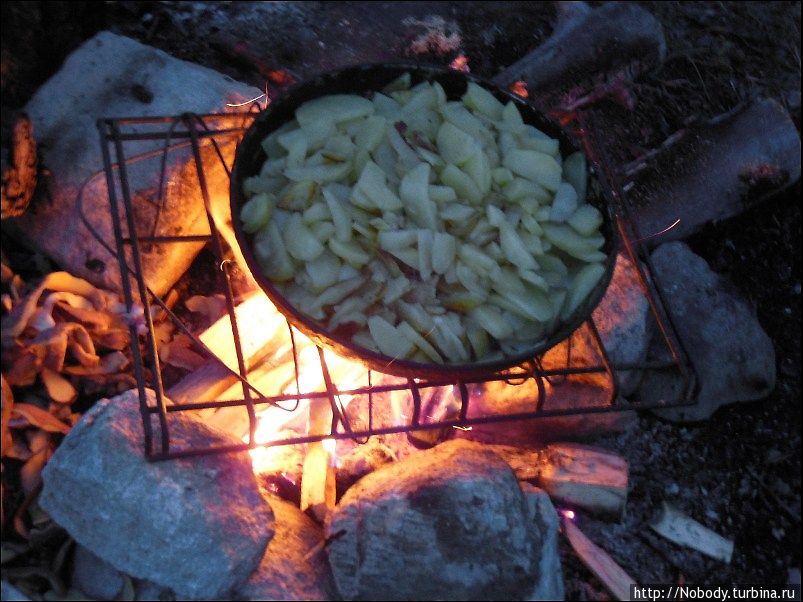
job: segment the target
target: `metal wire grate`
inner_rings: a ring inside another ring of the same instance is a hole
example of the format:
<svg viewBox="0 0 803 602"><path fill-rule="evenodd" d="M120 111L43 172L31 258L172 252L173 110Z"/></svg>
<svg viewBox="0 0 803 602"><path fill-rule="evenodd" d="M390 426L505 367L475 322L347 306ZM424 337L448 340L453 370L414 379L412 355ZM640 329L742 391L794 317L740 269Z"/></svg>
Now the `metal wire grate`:
<svg viewBox="0 0 803 602"><path fill-rule="evenodd" d="M574 134L582 141L610 202L615 203L618 229L624 244L624 251L636 267L662 344L666 346L668 361L648 364L613 365L592 316L565 342L565 356L556 367L553 356L548 367L540 356L517 367L485 378L459 381L402 379L366 370L363 386L334 381L325 352L317 348L323 386L304 392L300 383L298 335L288 323L290 346L289 356L291 389L264 394L248 379L253 375L247 368L235 308L238 300L232 282L232 264L227 258L206 179L210 155L230 175L224 146L236 144L252 121L254 112L242 113L115 119L98 121L114 241L101 241L119 263L124 299L131 316L138 307L157 307L191 343L241 386L242 399L170 403L165 394L159 357L158 341L150 311L144 311L144 329L131 322L132 353L144 428L146 457L155 460L252 449L258 445L273 446L304 443L331 438L365 442L369 436L475 426L500 422L693 404L696 374L670 317L664 309L663 294L651 268L648 255L629 217L631 208L601 147L594 139L595 129L585 115L576 115ZM219 289L224 295L236 358L236 368L231 367L213 353L151 288L143 271L143 248L206 242L214 255ZM175 413L219 410L223 408L240 408L247 413L247 434L242 444L197 448L182 446L170 441L170 416ZM182 152L194 168L198 185L194 201L202 205L209 232L160 234L157 223L169 200L166 195L168 154ZM327 400L333 414L330 432L256 442L257 412L269 406L291 411L303 400ZM656 403L623 402L617 391L621 376L630 370L676 370L684 382L680 398ZM609 380L606 401L553 408L549 393L574 379L595 376ZM159 176L158 192L147 201L154 210L151 224L143 224L131 190L129 173L132 163L142 162ZM524 411L519 403L512 412L482 413L471 400L493 383L498 387L529 387ZM375 419L378 407L387 402L386 395L402 392L409 410L402 424L383 424ZM428 399L446 388L454 398L454 412L432 418L426 415ZM592 365L579 365L572 343L584 328L599 361ZM345 411L342 397L362 398L360 415ZM153 389L155 402L149 400L147 389ZM87 222L91 231L97 236L97 229Z"/></svg>

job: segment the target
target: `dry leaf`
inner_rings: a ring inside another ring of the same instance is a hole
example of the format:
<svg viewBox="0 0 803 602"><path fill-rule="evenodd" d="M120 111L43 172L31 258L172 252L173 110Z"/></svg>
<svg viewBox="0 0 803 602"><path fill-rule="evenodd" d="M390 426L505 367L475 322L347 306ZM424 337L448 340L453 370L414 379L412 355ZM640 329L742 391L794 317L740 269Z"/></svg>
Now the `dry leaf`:
<svg viewBox="0 0 803 602"><path fill-rule="evenodd" d="M102 332L93 333L93 339L98 346L106 349L119 350L126 349L130 342L130 332L126 329L116 328L112 328Z"/></svg>
<svg viewBox="0 0 803 602"><path fill-rule="evenodd" d="M128 366L129 360L126 355L119 351L115 351L102 357L99 364L92 366L65 366L62 372L73 375L81 376L111 374L118 373Z"/></svg>
<svg viewBox="0 0 803 602"><path fill-rule="evenodd" d="M68 348L72 356L83 366L92 366L96 365L100 362L100 358L96 355L94 344L89 334L83 326L74 323L64 324L64 326L69 326Z"/></svg>
<svg viewBox="0 0 803 602"><path fill-rule="evenodd" d="M216 320L226 312L226 302L225 298L221 293L209 296L195 295L185 301L185 306L192 312L197 313L201 313L210 323Z"/></svg>
<svg viewBox="0 0 803 602"><path fill-rule="evenodd" d="M40 375L48 395L54 402L65 404L71 404L77 397L77 391L70 381L59 374L47 368L43 368Z"/></svg>
<svg viewBox="0 0 803 602"><path fill-rule="evenodd" d="M58 315L62 314L70 321L79 322L92 331L102 331L108 329L113 321L112 316L104 311L99 311L95 309L89 303L87 307L77 307L67 304L58 304Z"/></svg>
<svg viewBox="0 0 803 602"><path fill-rule="evenodd" d="M14 273L12 269L4 263L0 263L0 281L3 285L9 282L14 278Z"/></svg>
<svg viewBox="0 0 803 602"><path fill-rule="evenodd" d="M25 403L16 403L12 410L12 418L10 422L11 428L24 428L28 426L35 426L50 432L55 432L65 434L69 433L70 427L62 422L45 410L34 405Z"/></svg>
<svg viewBox="0 0 803 602"><path fill-rule="evenodd" d="M162 345L159 350L159 356L161 361L172 366L189 370L195 370L206 362L203 357L189 348L192 342L186 335L178 334L173 340Z"/></svg>
<svg viewBox="0 0 803 602"><path fill-rule="evenodd" d="M41 476L41 472L47 462L52 454L51 450L48 448L32 455L22 467L20 471L20 478L23 491L26 495L30 494L38 488L42 483Z"/></svg>
<svg viewBox="0 0 803 602"><path fill-rule="evenodd" d="M14 402L12 389L5 379L5 376L0 375L2 390L2 401L0 421L0 447L2 448L1 455L4 457L12 451L13 447L13 440L9 426Z"/></svg>
<svg viewBox="0 0 803 602"><path fill-rule="evenodd" d="M35 381L42 363L42 358L39 354L42 350L34 348L30 349L18 349L10 352L13 356L11 361L11 365L5 375L10 385L17 386L27 386L32 385Z"/></svg>
<svg viewBox="0 0 803 602"><path fill-rule="evenodd" d="M45 290L73 293L89 299L96 309L103 309L105 305L105 299L99 291L87 281L74 277L66 272L53 272L44 278L37 288L24 297L2 321L2 331L0 337L3 347L10 347L14 345L14 340L24 332L37 309L38 301Z"/></svg>

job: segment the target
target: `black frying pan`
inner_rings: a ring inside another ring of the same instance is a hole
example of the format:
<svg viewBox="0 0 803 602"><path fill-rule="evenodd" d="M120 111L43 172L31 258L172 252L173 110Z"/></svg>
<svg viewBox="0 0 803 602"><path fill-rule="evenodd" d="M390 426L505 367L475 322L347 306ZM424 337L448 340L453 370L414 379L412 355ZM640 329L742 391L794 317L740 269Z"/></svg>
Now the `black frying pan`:
<svg viewBox="0 0 803 602"><path fill-rule="evenodd" d="M611 213L593 173L589 173L587 201L596 206L604 217L602 232L606 240L603 250L608 256L605 273L589 296L566 321L561 322L539 342L524 352L499 360L461 364L438 364L391 358L356 345L348 338L327 331L325 326L298 311L263 273L252 249L252 236L244 232L239 218L240 210L246 199L242 186L244 179L258 174L267 157L260 144L267 135L292 119L297 108L306 101L329 94L354 94L370 96L404 73L410 73L414 84L424 80L439 82L450 99L457 100L465 93L468 81L473 81L492 92L503 104L511 100L517 104L524 121L560 141L561 154L565 157L579 148L556 123L540 113L524 100L488 82L461 72L441 67L406 64L380 64L351 67L322 75L294 87L272 102L269 107L258 115L238 147L231 178L230 203L235 233L245 259L256 281L288 321L318 345L329 348L341 356L357 360L377 371L407 377L468 379L482 377L520 364L542 354L567 337L588 318L601 299L611 279L618 248L618 240Z"/></svg>

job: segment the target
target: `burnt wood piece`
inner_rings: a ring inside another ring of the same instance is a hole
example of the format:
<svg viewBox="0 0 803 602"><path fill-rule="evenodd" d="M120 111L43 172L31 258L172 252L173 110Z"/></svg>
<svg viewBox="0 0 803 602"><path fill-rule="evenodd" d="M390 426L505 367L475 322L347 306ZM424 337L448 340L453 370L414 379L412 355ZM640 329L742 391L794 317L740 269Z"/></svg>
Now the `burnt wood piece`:
<svg viewBox="0 0 803 602"><path fill-rule="evenodd" d="M692 127L680 132L676 140L655 157L633 162L626 171L632 178L632 191L626 190L635 205L632 212L636 235L652 248L668 241L685 239L709 223L733 217L786 189L799 180L801 172L801 148L800 135L786 110L774 99L758 99L740 112L724 120Z"/></svg>
<svg viewBox="0 0 803 602"><path fill-rule="evenodd" d="M2 219L19 216L25 212L33 196L37 181L37 152L32 123L26 113L20 113L13 121L11 128L9 140L3 140L2 148Z"/></svg>

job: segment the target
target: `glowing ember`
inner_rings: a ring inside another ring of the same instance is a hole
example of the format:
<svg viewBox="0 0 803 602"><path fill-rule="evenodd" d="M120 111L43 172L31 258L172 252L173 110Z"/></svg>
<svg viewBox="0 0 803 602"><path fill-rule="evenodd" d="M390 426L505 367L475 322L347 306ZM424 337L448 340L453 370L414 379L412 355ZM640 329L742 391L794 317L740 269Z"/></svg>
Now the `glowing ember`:
<svg viewBox="0 0 803 602"><path fill-rule="evenodd" d="M470 69L468 65L468 59L464 54L460 54L449 64L450 68L456 70L468 73Z"/></svg>
<svg viewBox="0 0 803 602"><path fill-rule="evenodd" d="M526 83L522 80L518 80L510 86L510 90L515 94L523 98L528 98L529 94Z"/></svg>
<svg viewBox="0 0 803 602"><path fill-rule="evenodd" d="M574 520L576 515L574 511L570 510L560 510L560 513L566 518L570 520Z"/></svg>

